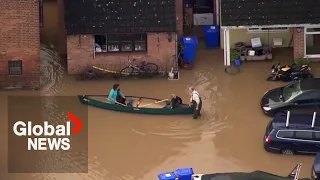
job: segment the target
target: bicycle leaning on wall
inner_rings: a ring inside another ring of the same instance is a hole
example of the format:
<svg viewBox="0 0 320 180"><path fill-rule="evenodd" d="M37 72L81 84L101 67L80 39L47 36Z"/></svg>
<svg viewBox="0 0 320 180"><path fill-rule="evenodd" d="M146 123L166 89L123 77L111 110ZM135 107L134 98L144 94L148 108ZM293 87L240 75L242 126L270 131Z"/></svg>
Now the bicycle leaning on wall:
<svg viewBox="0 0 320 180"><path fill-rule="evenodd" d="M157 65L154 63L147 63L144 61L143 61L138 65L137 65L132 62L134 62L137 60L133 58L131 61L131 59L128 55L128 59L129 65L120 70L120 76L122 77L139 76L147 76L152 77L150 76L158 75L159 74L158 69L158 65Z"/></svg>

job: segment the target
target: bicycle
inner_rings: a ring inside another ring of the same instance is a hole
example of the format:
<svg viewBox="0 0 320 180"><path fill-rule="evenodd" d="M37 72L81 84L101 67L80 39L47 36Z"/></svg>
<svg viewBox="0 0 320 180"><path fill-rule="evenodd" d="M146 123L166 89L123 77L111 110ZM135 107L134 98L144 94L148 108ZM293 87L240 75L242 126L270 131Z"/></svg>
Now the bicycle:
<svg viewBox="0 0 320 180"><path fill-rule="evenodd" d="M133 76L139 76L144 75L149 76L156 75L159 73L158 70L158 65L157 65L154 63L147 63L144 61L141 62L140 65L133 64L134 61L136 61L136 59L132 59L132 61L128 55L128 59L129 65L120 70L120 76L124 77Z"/></svg>

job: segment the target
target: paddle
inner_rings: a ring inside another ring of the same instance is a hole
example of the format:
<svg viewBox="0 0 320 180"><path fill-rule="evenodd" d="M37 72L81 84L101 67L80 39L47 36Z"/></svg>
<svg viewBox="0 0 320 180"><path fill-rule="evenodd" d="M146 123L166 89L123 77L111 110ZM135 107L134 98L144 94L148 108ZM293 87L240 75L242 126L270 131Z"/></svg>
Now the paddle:
<svg viewBox="0 0 320 180"><path fill-rule="evenodd" d="M139 108L148 106L154 104L160 103L166 101L168 101L168 99L164 99L162 100L153 102L153 103L146 104L141 106L139 106Z"/></svg>

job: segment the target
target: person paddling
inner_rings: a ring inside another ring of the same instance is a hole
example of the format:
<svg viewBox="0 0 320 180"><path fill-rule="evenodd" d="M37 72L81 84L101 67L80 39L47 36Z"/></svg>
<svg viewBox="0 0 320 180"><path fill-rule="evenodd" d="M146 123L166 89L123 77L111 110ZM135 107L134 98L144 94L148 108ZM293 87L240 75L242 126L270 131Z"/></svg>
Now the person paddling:
<svg viewBox="0 0 320 180"><path fill-rule="evenodd" d="M190 103L190 107L191 105L194 109L193 118L196 119L200 116L201 116L201 115L200 111L201 113L202 104L202 100L198 92L192 87L190 87L189 90L191 94Z"/></svg>
<svg viewBox="0 0 320 180"><path fill-rule="evenodd" d="M114 84L112 89L110 91L108 97L109 103L112 103L113 104L117 102L123 104L125 104L126 99L124 95L121 93L120 89L120 85L118 84Z"/></svg>

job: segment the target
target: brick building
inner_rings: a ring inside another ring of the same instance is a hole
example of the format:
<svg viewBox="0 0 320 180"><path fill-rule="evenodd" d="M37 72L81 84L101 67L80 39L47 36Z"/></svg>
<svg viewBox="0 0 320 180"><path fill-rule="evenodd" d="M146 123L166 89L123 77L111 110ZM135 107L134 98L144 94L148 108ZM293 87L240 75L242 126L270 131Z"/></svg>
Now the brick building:
<svg viewBox="0 0 320 180"><path fill-rule="evenodd" d="M110 70L119 70L124 67L127 63L128 56L158 64L159 68L164 70L173 66L176 61L172 56L176 54L177 44L176 39L178 32L182 33L182 2L177 0L175 2L170 0L164 1L155 0L138 2L122 0L105 0L97 2L93 0L91 1L80 2L76 0L64 1L64 5L63 9L65 13L64 24L66 30L66 34L68 74L75 74L83 72L85 69L94 65Z"/></svg>
<svg viewBox="0 0 320 180"><path fill-rule="evenodd" d="M230 49L232 49L237 42L244 42L251 45L250 39L256 37L260 37L263 44L274 48L273 40L281 38L283 44L276 47L292 47L293 53L293 58L305 58L311 60L320 60L320 1L316 0L303 1L299 0L284 0L270 1L260 0L254 1L226 0L221 2L221 26L223 31L221 41L225 50L225 65L230 65Z"/></svg>
<svg viewBox="0 0 320 180"><path fill-rule="evenodd" d="M8 0L2 0L0 3L0 10L1 14L0 19L1 24L0 31L0 89L14 87L39 87L40 59L40 46L39 8L39 1L29 0L16 0L12 1Z"/></svg>

